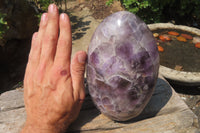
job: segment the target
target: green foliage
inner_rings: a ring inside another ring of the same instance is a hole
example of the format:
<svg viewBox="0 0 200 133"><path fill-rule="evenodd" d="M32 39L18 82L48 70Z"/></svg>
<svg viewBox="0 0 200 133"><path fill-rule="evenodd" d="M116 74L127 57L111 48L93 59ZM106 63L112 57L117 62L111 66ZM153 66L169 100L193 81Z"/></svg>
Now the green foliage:
<svg viewBox="0 0 200 133"><path fill-rule="evenodd" d="M39 14L36 15L36 16L38 19L39 21L41 19L42 13L47 11L48 9L49 4L54 3L54 0L35 0L35 3L37 7L40 11Z"/></svg>
<svg viewBox="0 0 200 133"><path fill-rule="evenodd" d="M37 0L37 4L39 8L43 11L47 11L48 9L49 4L54 3L54 0Z"/></svg>
<svg viewBox="0 0 200 133"><path fill-rule="evenodd" d="M106 3L107 6L110 6L114 2L114 0L108 0ZM115 0L116 1L116 0Z"/></svg>
<svg viewBox="0 0 200 133"><path fill-rule="evenodd" d="M200 19L200 0L120 0L121 4L125 7L124 8L133 13L137 14L141 18L147 23L163 22L171 20L187 21L191 21L194 19ZM108 5L113 4L111 3L115 0L108 0L106 4Z"/></svg>
<svg viewBox="0 0 200 133"><path fill-rule="evenodd" d="M33 0L35 4L39 10L40 11L39 14L36 15L36 16L40 21L42 14L42 13L47 12L48 8L48 7L51 3L55 3L57 6L61 5L63 1L66 2L66 0Z"/></svg>
<svg viewBox="0 0 200 133"><path fill-rule="evenodd" d="M3 39L3 36L6 31L6 29L7 31L9 27L8 27L6 19L5 21L6 14L4 14L0 13L0 39Z"/></svg>
<svg viewBox="0 0 200 133"><path fill-rule="evenodd" d="M144 1L132 0L123 0L123 6L131 12L136 13L140 11L138 10L144 9L148 7L150 7L150 2L145 0Z"/></svg>
<svg viewBox="0 0 200 133"><path fill-rule="evenodd" d="M65 0L32 0L38 8L39 9L43 12L47 11L48 9L49 4L54 3L58 6L61 6L63 1L64 3L65 1L65 5L67 1Z"/></svg>

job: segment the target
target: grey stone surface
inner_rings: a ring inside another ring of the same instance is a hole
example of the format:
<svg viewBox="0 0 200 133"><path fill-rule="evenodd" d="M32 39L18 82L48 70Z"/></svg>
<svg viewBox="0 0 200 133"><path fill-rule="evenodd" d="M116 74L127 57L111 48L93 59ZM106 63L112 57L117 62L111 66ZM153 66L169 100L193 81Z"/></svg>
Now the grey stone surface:
<svg viewBox="0 0 200 133"><path fill-rule="evenodd" d="M199 124L196 116L170 86L161 76L159 76L153 96L148 104L145 108L141 115L129 121L125 122L116 122L109 119L100 113L93 104L89 95L87 95L79 116L77 120L69 127L68 132L101 133L125 133L123 132L130 133L134 132L141 133L196 133L200 132L198 128ZM3 93L0 96L0 105L1 109L0 114L0 133L18 133L22 127L26 117L23 100L23 89L18 90L14 90Z"/></svg>
<svg viewBox="0 0 200 133"><path fill-rule="evenodd" d="M0 133L18 133L22 126L25 121L25 112L23 96L23 90L21 89L17 89L19 90L14 90L3 93L0 96Z"/></svg>
<svg viewBox="0 0 200 133"><path fill-rule="evenodd" d="M72 44L72 59L74 55L74 54L79 51L82 50L87 51L88 47L88 46L90 43L91 38L96 28L100 22L93 18L92 15L92 14L88 8L84 8L84 10L77 12L72 12L72 15L77 16L77 20L78 18L78 21L81 21L79 25L78 23L77 27L75 26L74 25L75 30L72 34L73 39ZM77 38L80 34L81 36ZM72 23L72 27L73 29L73 25ZM80 17L78 17L78 16L82 16Z"/></svg>
<svg viewBox="0 0 200 133"><path fill-rule="evenodd" d="M19 90L9 91L1 94L0 99L0 111L3 112L9 111L15 109L23 108L24 106L24 101L22 96L23 94L23 90L21 89L17 89Z"/></svg>

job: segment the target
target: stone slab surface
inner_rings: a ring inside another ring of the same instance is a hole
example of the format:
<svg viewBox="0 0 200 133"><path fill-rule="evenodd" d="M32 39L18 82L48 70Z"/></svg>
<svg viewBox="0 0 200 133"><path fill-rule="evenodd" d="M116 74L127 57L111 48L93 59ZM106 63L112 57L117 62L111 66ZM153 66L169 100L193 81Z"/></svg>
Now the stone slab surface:
<svg viewBox="0 0 200 133"><path fill-rule="evenodd" d="M69 127L68 132L77 133L133 133L131 132L140 133L199 133L199 124L196 116L188 107L184 102L165 80L161 76L157 82L154 93L150 101L144 110L141 115L129 121L125 122L116 122L109 119L100 113L95 107L88 93L86 94L86 98L82 108L79 116L77 120ZM23 89L18 89L20 90L16 90L5 92L0 95L0 133L18 133L21 128L22 127L26 117L24 106L23 95Z"/></svg>

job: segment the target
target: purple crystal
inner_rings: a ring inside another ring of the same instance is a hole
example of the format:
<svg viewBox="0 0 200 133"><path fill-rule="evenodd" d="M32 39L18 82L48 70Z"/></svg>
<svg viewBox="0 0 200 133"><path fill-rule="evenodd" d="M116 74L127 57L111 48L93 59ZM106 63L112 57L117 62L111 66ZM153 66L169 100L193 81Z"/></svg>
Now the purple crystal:
<svg viewBox="0 0 200 133"><path fill-rule="evenodd" d="M158 75L159 61L159 55L157 49L156 43L153 36L151 32L148 28L146 24L135 15L129 12L125 11L121 11L113 14L103 20L97 28L91 40L91 45L90 43L88 52L87 75L87 80L90 94L95 104L100 111L111 119L119 121L125 121L137 116L140 114L150 99L152 95Z"/></svg>

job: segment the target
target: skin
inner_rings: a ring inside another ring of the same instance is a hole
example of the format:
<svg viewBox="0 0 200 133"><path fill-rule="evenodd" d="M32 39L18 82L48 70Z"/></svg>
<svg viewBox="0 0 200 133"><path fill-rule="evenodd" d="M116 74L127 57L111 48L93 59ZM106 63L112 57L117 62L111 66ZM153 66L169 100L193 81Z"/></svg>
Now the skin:
<svg viewBox="0 0 200 133"><path fill-rule="evenodd" d="M86 57L87 57L86 52L82 51L77 52L72 60L71 60L72 37L71 33L71 29L69 17L63 13L60 16L57 8L55 4L51 4L48 9L48 12L43 14L41 20L40 24L39 31L33 34L31 48L27 65L24 81L24 98L27 118L21 133L60 133L65 132L67 128L77 117L80 111L83 101L85 97L84 86L84 76Z"/></svg>

